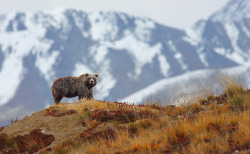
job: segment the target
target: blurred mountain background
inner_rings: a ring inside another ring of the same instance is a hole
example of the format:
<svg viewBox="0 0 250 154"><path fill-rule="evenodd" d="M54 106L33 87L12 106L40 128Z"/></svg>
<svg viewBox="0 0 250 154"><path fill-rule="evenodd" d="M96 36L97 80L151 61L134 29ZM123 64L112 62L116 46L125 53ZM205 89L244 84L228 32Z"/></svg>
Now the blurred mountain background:
<svg viewBox="0 0 250 154"><path fill-rule="evenodd" d="M53 104L50 88L53 82L57 78L69 75L78 76L84 73L99 73L99 82L95 89L94 97L99 100L112 101L123 101L131 103L141 103L149 99L157 99L161 102L167 101L171 102L174 98L173 89L195 89L196 82L201 80L204 87L213 85L212 77L222 71L227 72L232 70L246 80L246 86L250 87L250 0L229 0L227 4L205 20L196 21L192 29L183 30L158 23L149 18L134 16L119 12L97 12L87 13L81 10L69 9L57 9L32 12L13 12L0 15L0 120L3 124L15 117L21 118ZM76 99L65 99L61 102L75 102ZM180 91L174 90L177 95Z"/></svg>

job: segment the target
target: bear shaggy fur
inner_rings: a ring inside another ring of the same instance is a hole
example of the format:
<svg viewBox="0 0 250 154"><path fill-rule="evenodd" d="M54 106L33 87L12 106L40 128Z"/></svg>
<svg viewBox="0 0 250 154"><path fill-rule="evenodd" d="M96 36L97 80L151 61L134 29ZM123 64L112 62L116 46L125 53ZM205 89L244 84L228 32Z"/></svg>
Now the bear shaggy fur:
<svg viewBox="0 0 250 154"><path fill-rule="evenodd" d="M93 87L97 84L98 80L98 74L91 74L85 73L87 74L83 74L78 77L66 76L55 80L51 88L52 95L54 99L54 104L59 104L62 98L65 97L70 98L78 96L79 100L83 98L90 99L94 99L93 96Z"/></svg>

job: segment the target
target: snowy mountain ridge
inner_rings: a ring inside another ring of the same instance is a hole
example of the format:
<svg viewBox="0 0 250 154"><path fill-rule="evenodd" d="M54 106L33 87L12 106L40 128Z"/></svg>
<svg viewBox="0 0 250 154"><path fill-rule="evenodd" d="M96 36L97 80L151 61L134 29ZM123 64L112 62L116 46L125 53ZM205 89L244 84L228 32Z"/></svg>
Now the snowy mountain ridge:
<svg viewBox="0 0 250 154"><path fill-rule="evenodd" d="M250 39L250 2L247 0L241 0L233 1L235 0L230 0L225 6L215 13L208 18L208 20L202 20L196 23L193 30L198 32L198 38L201 42L202 46L208 46L213 50L220 55L224 56L233 61L239 64L247 63L250 59L250 47L249 43Z"/></svg>
<svg viewBox="0 0 250 154"><path fill-rule="evenodd" d="M250 18L250 1L246 0L231 0L222 8L211 16L209 18L210 20L217 21L230 22L235 21L239 21L245 18Z"/></svg>
<svg viewBox="0 0 250 154"><path fill-rule="evenodd" d="M119 100L120 102L124 102L138 104L146 102L155 101L160 101L159 103L169 102L170 103L179 103L183 96L185 101L186 95L190 95L195 94L198 96L204 94L204 90L209 90L209 88L217 89L217 95L222 94L218 92L222 89L219 86L220 82L222 82L218 80L220 74L231 75L235 77L240 79L242 78L245 82L245 88L250 88L250 78L249 80L250 72L250 63L243 66L232 67L219 70L210 69L198 70L186 73L172 78L162 79L143 89L131 95ZM202 83L202 86L208 89L202 89L200 83Z"/></svg>

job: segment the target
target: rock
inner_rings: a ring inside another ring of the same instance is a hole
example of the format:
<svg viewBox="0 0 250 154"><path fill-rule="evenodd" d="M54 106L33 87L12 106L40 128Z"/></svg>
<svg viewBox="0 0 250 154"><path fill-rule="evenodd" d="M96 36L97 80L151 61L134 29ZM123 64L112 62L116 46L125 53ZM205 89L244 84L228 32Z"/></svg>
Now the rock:
<svg viewBox="0 0 250 154"><path fill-rule="evenodd" d="M40 131L44 134L47 132L44 130Z"/></svg>
<svg viewBox="0 0 250 154"><path fill-rule="evenodd" d="M191 115L187 116L188 117L186 118L190 120L195 118L196 116L196 114Z"/></svg>
<svg viewBox="0 0 250 154"><path fill-rule="evenodd" d="M92 106L89 106L89 105L85 107L85 110L89 110L88 111L92 109Z"/></svg>
<svg viewBox="0 0 250 154"><path fill-rule="evenodd" d="M184 116L177 116L178 119L184 119Z"/></svg>
<svg viewBox="0 0 250 154"><path fill-rule="evenodd" d="M217 106L221 107L225 105L224 104L220 104Z"/></svg>
<svg viewBox="0 0 250 154"><path fill-rule="evenodd" d="M172 120L167 122L172 123L173 123L173 124L177 122Z"/></svg>

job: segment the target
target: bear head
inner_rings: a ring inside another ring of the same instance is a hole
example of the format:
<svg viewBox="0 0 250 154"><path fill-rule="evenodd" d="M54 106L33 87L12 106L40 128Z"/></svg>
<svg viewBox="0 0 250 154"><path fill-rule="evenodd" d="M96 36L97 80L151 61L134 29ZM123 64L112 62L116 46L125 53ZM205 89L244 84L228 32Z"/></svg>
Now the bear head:
<svg viewBox="0 0 250 154"><path fill-rule="evenodd" d="M84 83L89 89L94 87L98 82L98 73L94 74L89 74L87 73L85 74Z"/></svg>

